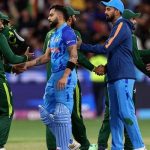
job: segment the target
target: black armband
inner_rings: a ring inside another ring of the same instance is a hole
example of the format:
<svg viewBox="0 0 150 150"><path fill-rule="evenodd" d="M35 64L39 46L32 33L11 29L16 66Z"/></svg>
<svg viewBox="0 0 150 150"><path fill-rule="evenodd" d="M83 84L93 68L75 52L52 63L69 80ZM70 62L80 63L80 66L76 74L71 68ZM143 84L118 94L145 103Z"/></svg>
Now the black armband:
<svg viewBox="0 0 150 150"><path fill-rule="evenodd" d="M76 64L70 61L67 62L67 67L65 68L70 68L68 69L73 70L75 68Z"/></svg>

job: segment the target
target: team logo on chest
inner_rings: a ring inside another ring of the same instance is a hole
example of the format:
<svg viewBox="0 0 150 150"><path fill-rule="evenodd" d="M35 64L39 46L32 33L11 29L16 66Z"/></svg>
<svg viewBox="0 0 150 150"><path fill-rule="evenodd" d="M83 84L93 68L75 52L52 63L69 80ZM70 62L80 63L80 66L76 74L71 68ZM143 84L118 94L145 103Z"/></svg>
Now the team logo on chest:
<svg viewBox="0 0 150 150"><path fill-rule="evenodd" d="M59 53L60 51L58 47L54 47L56 48L50 48L50 51L53 53Z"/></svg>
<svg viewBox="0 0 150 150"><path fill-rule="evenodd" d="M50 43L50 51L53 53L59 53L60 52L59 48L60 40L61 40L60 36L53 36L50 41L51 45Z"/></svg>

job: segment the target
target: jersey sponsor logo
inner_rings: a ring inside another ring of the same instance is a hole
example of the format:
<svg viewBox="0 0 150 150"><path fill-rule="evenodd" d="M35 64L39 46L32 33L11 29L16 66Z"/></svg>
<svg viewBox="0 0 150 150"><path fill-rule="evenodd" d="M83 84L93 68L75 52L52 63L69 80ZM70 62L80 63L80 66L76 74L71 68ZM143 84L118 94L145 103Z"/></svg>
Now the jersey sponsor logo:
<svg viewBox="0 0 150 150"><path fill-rule="evenodd" d="M71 40L66 42L67 45L73 42L73 43L77 41L75 40Z"/></svg>

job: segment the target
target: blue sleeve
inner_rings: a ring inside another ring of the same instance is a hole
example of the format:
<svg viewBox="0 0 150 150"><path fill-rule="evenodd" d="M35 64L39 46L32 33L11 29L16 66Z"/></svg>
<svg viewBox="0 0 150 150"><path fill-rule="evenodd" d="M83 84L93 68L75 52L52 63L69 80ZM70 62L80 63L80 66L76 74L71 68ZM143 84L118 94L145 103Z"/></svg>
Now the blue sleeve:
<svg viewBox="0 0 150 150"><path fill-rule="evenodd" d="M113 50L115 50L116 47L122 44L122 42L127 38L127 34L130 33L126 31L129 30L129 29L125 23L121 22L118 24L118 25L113 28L111 33L107 41L105 42L104 47L107 52L107 53Z"/></svg>
<svg viewBox="0 0 150 150"><path fill-rule="evenodd" d="M63 33L63 36L62 37L64 42L67 47L69 47L69 46L77 44L77 39L75 34L73 30L69 29L67 31L66 29Z"/></svg>
<svg viewBox="0 0 150 150"><path fill-rule="evenodd" d="M96 44L97 45L86 44L82 43L80 47L80 50L86 52L90 52L100 54L104 54L108 53L113 50L115 50L115 46L116 47L122 43L127 36L126 36L128 32L126 32L127 28L127 27L123 22L119 22L121 23L119 24L115 27L113 28L111 33L108 39L105 43L104 45Z"/></svg>
<svg viewBox="0 0 150 150"><path fill-rule="evenodd" d="M80 50L84 52L88 52L100 54L106 54L106 51L103 45L97 44L95 45L82 43L80 47Z"/></svg>

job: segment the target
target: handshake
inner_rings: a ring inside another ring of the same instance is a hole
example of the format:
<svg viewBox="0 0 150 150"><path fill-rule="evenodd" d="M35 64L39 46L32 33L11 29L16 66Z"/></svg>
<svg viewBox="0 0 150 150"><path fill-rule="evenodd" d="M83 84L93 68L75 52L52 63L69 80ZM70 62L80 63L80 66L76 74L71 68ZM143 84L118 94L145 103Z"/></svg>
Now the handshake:
<svg viewBox="0 0 150 150"><path fill-rule="evenodd" d="M24 63L13 65L12 66L12 73L17 74L23 73L23 72L27 70L28 67L27 62L24 62ZM27 47L26 52L23 54L26 55L28 61L29 63L29 61L34 59L34 53L30 53L29 51L30 47Z"/></svg>
<svg viewBox="0 0 150 150"><path fill-rule="evenodd" d="M102 65L100 65L96 67L93 69L93 72L97 73L95 74L102 76L100 75L105 75L106 74L107 66L105 65L106 66Z"/></svg>

